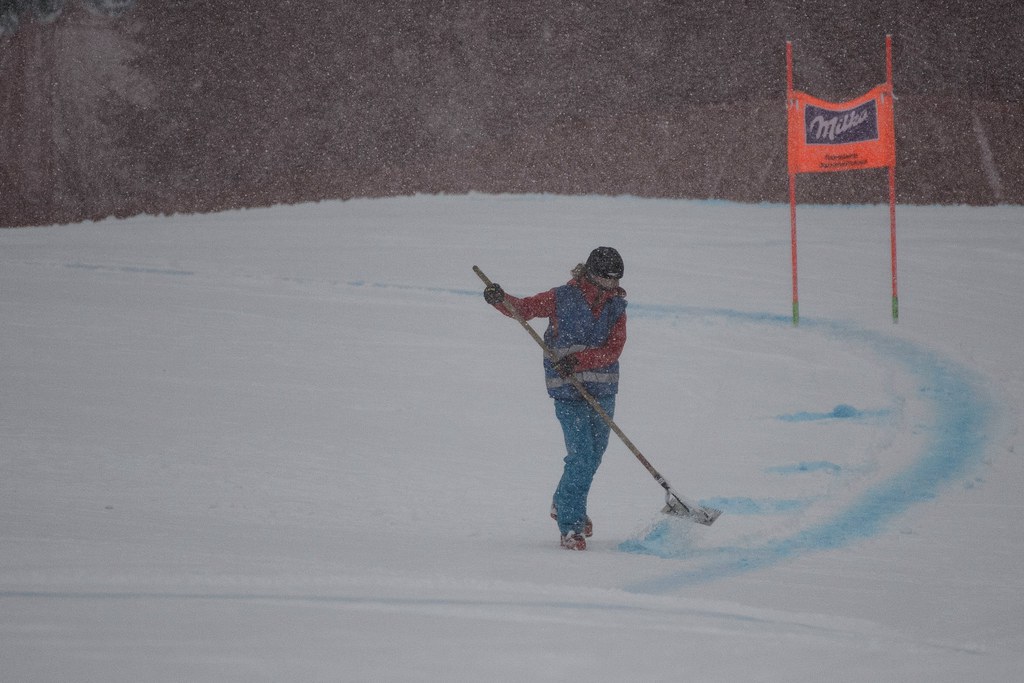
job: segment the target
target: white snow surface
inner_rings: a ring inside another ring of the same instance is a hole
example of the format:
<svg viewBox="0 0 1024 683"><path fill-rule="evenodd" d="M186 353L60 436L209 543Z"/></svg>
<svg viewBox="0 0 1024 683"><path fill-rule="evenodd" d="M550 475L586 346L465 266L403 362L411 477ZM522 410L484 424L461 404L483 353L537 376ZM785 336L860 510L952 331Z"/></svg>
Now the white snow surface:
<svg viewBox="0 0 1024 683"><path fill-rule="evenodd" d="M469 194L356 200L203 215L155 216L0 232L0 437L0 679L7 681L795 681L1009 681L1024 671L1024 478L1019 431L1024 399L1024 208L898 207L900 321L892 323L888 206L799 206L801 324L791 324L790 213L785 205L647 199ZM561 433L543 386L539 349L517 324L484 304L473 264L517 296L557 287L598 244L617 247L625 258L629 329L615 420L680 494L725 511L710 528L663 516L663 490L614 436L589 498L596 530L586 553L561 550L548 509L564 455Z"/></svg>

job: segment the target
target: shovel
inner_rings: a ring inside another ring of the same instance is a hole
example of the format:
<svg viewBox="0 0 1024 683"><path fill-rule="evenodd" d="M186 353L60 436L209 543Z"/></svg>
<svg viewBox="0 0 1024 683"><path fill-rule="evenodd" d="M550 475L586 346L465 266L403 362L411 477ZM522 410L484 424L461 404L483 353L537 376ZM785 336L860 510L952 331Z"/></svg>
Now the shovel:
<svg viewBox="0 0 1024 683"><path fill-rule="evenodd" d="M661 512L667 514L688 519L701 524L710 525L722 514L719 509L701 506L680 496L651 464L602 407L585 388L582 382L573 375L567 377L579 393L662 487L666 494L666 503ZM558 359L535 330L527 322L506 297L501 303L505 308L521 325L541 348L547 358L553 362ZM492 285L491 281L475 264L472 269L486 285Z"/></svg>

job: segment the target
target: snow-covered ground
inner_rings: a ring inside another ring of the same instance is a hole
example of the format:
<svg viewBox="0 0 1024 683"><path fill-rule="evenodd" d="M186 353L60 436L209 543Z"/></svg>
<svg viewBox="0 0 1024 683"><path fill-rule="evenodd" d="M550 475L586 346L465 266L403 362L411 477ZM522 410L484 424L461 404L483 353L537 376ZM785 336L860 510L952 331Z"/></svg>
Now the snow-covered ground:
<svg viewBox="0 0 1024 683"><path fill-rule="evenodd" d="M901 321L891 321L888 206L799 207L801 324L790 323L789 207L627 198L471 195L347 201L191 216L153 217L0 232L0 468L0 679L7 681L361 681L376 680L1007 681L1024 671L1024 477L1019 430L1024 399L1024 208L898 207ZM533 294L566 281L571 267L597 245L616 246L625 257L630 321L616 421L681 494L725 510L711 528L664 517L661 488L614 436L590 497L596 532L584 554L561 550L547 510L563 457L560 431L543 388L539 351L521 328L483 303L474 264L515 295Z"/></svg>

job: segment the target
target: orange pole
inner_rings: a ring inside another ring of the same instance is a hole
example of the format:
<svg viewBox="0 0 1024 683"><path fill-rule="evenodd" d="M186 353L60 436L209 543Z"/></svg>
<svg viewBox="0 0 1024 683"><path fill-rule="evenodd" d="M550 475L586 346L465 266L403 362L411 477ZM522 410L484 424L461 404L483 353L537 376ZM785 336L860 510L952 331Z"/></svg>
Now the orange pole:
<svg viewBox="0 0 1024 683"><path fill-rule="evenodd" d="M898 297L897 264L896 215L895 172L895 154L893 154L893 161L889 168L889 175L890 233L891 256L892 292L892 315L894 323L898 321L899 310ZM890 97L894 96L892 90L893 83L892 68L892 42L891 35L886 35L886 59L887 81ZM895 151L895 138L891 142Z"/></svg>
<svg viewBox="0 0 1024 683"><path fill-rule="evenodd" d="M791 253L792 275L792 310L793 324L798 326L799 318L798 276L796 207L795 198L795 189L796 175L791 173L789 177L790 210L791 224Z"/></svg>
<svg viewBox="0 0 1024 683"><path fill-rule="evenodd" d="M894 322L898 322L899 311L898 296L897 265L897 248L896 231L895 208L896 204L895 193L895 170L894 166L889 166L890 224L891 260L892 282L892 316Z"/></svg>
<svg viewBox="0 0 1024 683"><path fill-rule="evenodd" d="M789 172L789 188L791 231L791 256L792 278L792 307L793 325L799 325L798 272L796 206L795 191L796 177L794 173ZM786 47L787 73L787 107L793 106L794 97L793 92L793 68L792 43L787 40Z"/></svg>
<svg viewBox="0 0 1024 683"><path fill-rule="evenodd" d="M786 41L786 48L787 70L787 95L791 96L793 89L793 66L792 45L791 41Z"/></svg>

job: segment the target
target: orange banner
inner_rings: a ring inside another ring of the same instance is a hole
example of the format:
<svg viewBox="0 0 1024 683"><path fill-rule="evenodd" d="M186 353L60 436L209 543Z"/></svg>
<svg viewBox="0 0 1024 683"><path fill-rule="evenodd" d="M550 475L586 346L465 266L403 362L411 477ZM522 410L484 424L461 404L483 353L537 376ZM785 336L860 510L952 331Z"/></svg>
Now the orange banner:
<svg viewBox="0 0 1024 683"><path fill-rule="evenodd" d="M788 105L788 165L790 174L840 171L895 166L895 144L892 86L883 83L859 98L838 104L818 99L799 91L791 90Z"/></svg>

